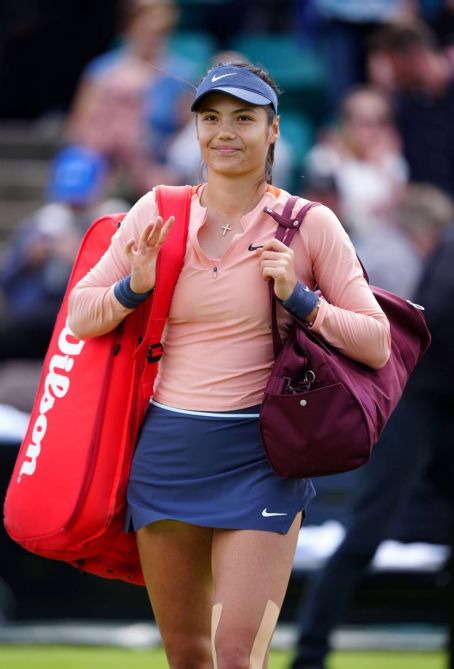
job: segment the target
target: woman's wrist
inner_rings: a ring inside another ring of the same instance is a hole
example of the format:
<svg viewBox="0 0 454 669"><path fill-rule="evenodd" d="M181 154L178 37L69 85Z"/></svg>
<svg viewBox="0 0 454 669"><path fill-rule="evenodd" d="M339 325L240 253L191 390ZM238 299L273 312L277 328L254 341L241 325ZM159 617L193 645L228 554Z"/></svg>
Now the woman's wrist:
<svg viewBox="0 0 454 669"><path fill-rule="evenodd" d="M282 305L299 320L307 322L308 325L312 325L317 314L320 301L319 294L311 290L301 282L298 281L293 291L288 299L281 301Z"/></svg>
<svg viewBox="0 0 454 669"><path fill-rule="evenodd" d="M153 289L142 293L135 292L131 287L131 275L128 275L117 282L114 287L114 294L118 301L125 307L131 309L136 308L152 294Z"/></svg>

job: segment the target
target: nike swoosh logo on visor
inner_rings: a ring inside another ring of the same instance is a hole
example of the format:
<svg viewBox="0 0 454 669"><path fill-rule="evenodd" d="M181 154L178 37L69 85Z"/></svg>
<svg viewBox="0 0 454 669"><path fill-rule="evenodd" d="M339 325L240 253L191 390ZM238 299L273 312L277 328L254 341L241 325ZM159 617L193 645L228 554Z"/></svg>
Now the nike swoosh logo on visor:
<svg viewBox="0 0 454 669"><path fill-rule="evenodd" d="M280 516L284 516L288 515L287 513L269 512L268 513L267 508L264 508L262 512L262 516L265 517Z"/></svg>
<svg viewBox="0 0 454 669"><path fill-rule="evenodd" d="M228 73L222 74L218 76L214 75L213 76L211 80L213 82L215 82L222 78L230 76L233 76L237 73L233 72L232 73Z"/></svg>

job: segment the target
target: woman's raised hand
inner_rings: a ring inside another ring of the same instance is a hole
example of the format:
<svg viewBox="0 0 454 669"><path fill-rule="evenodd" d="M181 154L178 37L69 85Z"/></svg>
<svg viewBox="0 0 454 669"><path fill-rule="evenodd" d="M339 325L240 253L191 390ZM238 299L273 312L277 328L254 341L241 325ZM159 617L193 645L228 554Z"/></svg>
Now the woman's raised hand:
<svg viewBox="0 0 454 669"><path fill-rule="evenodd" d="M266 280L274 279L274 291L277 298L284 301L290 297L297 283L297 278L294 267L294 252L282 242L276 239L272 239L265 242L262 248L257 250L260 260L260 265L262 277Z"/></svg>
<svg viewBox="0 0 454 669"><path fill-rule="evenodd" d="M125 251L131 266L131 277L130 286L133 291L137 293L144 293L154 288L156 277L156 263L159 251L167 236L175 219L173 215L164 223L162 217L158 216L155 221L147 225L142 232L138 241L132 237L126 244Z"/></svg>

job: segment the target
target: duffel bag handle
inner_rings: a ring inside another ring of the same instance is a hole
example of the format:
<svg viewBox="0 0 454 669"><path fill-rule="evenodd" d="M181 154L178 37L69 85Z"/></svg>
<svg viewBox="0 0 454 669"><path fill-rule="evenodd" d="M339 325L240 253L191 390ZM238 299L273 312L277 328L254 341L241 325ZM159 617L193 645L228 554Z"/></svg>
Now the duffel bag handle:
<svg viewBox="0 0 454 669"><path fill-rule="evenodd" d="M321 203L309 201L292 217L293 209L300 198L296 196L292 196L288 199L281 215L272 209L267 207L263 210L268 214L278 223L275 238L283 242L286 246L290 246L292 240L299 228L308 212L315 206ZM277 300L274 291L274 281L269 281L269 290L271 306L273 346L274 356L276 359L283 345L279 333L277 319Z"/></svg>

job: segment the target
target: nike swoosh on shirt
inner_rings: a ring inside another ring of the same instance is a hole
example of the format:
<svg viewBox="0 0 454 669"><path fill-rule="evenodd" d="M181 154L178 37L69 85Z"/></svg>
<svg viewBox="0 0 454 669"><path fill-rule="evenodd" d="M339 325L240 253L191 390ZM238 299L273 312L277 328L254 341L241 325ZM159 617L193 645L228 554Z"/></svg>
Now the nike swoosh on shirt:
<svg viewBox="0 0 454 669"><path fill-rule="evenodd" d="M214 75L213 76L211 80L213 82L215 82L225 77L232 76L236 74L235 72L231 72L233 73L228 73L222 74L218 76Z"/></svg>
<svg viewBox="0 0 454 669"><path fill-rule="evenodd" d="M263 517L282 516L288 515L287 513L269 512L268 513L267 508L265 508L264 510L263 508L262 515Z"/></svg>

